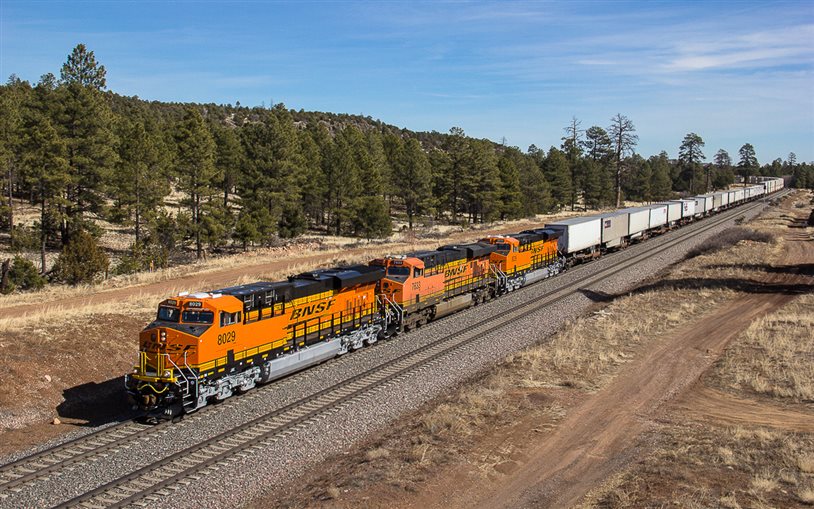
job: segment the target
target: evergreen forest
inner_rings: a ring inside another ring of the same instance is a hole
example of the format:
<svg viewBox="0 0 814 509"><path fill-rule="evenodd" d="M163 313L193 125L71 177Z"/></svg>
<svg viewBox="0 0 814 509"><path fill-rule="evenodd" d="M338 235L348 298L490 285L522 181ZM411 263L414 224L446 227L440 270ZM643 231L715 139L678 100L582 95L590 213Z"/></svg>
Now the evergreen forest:
<svg viewBox="0 0 814 509"><path fill-rule="evenodd" d="M814 164L797 162L794 153L760 166L754 146L745 142L737 154L708 150L700 134L690 133L675 143L680 157L671 160L665 152L647 157L636 152L638 137L634 121L621 114L593 126L573 117L563 128L562 138L524 149L468 136L460 126L445 132L413 132L366 116L291 110L280 104L247 107L240 104L189 104L148 101L107 90L105 67L81 43L72 50L58 74L46 73L34 84L12 75L0 89L0 190L0 234L9 251L40 253L37 266L18 257L5 264L3 289L41 287L44 277L73 284L94 279L109 262L94 240L100 236L98 219L129 229L135 239L114 270L123 273L170 265L180 252L199 258L211 252L248 250L311 232L371 239L389 236L394 230L430 224L468 224L520 218L564 209L575 210L619 206L625 200L648 202L725 187L744 175L792 176L797 187L814 187ZM36 206L38 218L32 226L15 220L15 202ZM49 267L46 252L62 253Z"/></svg>

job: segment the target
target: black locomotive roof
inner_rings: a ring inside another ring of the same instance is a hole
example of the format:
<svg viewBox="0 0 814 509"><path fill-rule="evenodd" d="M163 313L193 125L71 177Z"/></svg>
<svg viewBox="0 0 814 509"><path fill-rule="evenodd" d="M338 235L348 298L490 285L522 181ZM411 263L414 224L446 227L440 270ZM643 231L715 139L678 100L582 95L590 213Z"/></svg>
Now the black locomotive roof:
<svg viewBox="0 0 814 509"><path fill-rule="evenodd" d="M286 302L331 290L335 290L377 281L383 277L385 272L383 268L374 266L356 265L355 266L316 270L291 277L288 281L272 282L259 282L220 289L212 292L235 296L244 302L245 311L271 306L274 302Z"/></svg>
<svg viewBox="0 0 814 509"><path fill-rule="evenodd" d="M458 259L471 259L486 256L498 249L493 244L477 242L476 243L457 245L452 245L442 246L438 248L439 251L446 252L460 253Z"/></svg>
<svg viewBox="0 0 814 509"><path fill-rule="evenodd" d="M295 288L310 287L316 287L315 283L317 283L326 289L339 289L357 285L369 283L377 281L383 277L385 272L383 268L377 266L355 265L356 266L330 268L313 271L300 274L289 279L289 281L295 285Z"/></svg>
<svg viewBox="0 0 814 509"><path fill-rule="evenodd" d="M544 240L543 236L533 232L531 233L522 233L510 235L518 241L520 246L524 246L530 244Z"/></svg>
<svg viewBox="0 0 814 509"><path fill-rule="evenodd" d="M425 270L431 269L439 265L443 265L456 259L448 254L449 253L437 251L417 251L419 252L408 253L407 256L417 258L424 262Z"/></svg>
<svg viewBox="0 0 814 509"><path fill-rule="evenodd" d="M238 297L259 293L270 293L273 295L284 296L290 293L290 284L287 282L257 282L215 290L209 293L219 293L225 295L230 295Z"/></svg>
<svg viewBox="0 0 814 509"><path fill-rule="evenodd" d="M537 234L542 236L543 240L555 239L560 238L563 232L547 228L539 228L537 229L524 230L524 231L520 233L530 233Z"/></svg>

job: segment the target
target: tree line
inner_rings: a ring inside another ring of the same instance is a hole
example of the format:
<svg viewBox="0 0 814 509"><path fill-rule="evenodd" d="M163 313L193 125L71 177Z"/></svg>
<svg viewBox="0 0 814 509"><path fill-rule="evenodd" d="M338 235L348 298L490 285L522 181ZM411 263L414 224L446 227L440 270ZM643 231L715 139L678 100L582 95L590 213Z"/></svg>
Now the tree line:
<svg viewBox="0 0 814 509"><path fill-rule="evenodd" d="M283 104L250 108L239 105L160 103L122 96L106 90L106 70L82 43L74 48L57 76L48 72L34 85L13 76L0 89L0 166L3 170L3 195L0 224L14 250L40 250L40 272L64 273L69 251L91 242L101 233L94 219L103 219L131 230L135 241L118 265L119 273L166 265L187 246L199 259L209 250L266 245L310 230L373 239L391 234L395 217L411 230L416 222L472 223L523 217L565 208L614 206L624 199L647 201L668 199L678 192L698 192L732 183L736 172L753 175L759 168L752 145L743 145L737 165L722 149L706 164L701 137L691 132L681 142L679 160L670 160L665 152L647 159L634 152L638 140L634 123L619 113L606 128L595 126L582 130L580 121L572 118L558 147L521 149L467 136L458 126L445 133L416 133L361 116L288 110ZM791 154L788 161L771 162L771 174L795 173L804 185L814 185L810 165L797 164ZM15 198L37 206L39 219L32 228L15 220ZM62 266L46 267L47 250L61 250L66 259ZM92 255L106 265L104 256Z"/></svg>

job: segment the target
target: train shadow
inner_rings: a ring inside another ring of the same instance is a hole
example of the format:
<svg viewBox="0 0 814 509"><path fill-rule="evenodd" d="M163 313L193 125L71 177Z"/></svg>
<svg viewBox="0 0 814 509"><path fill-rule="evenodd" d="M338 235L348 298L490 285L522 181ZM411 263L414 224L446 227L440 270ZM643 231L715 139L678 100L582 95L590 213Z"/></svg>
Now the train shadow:
<svg viewBox="0 0 814 509"><path fill-rule="evenodd" d="M100 383L90 382L63 390L64 401L57 406L56 410L59 417L79 421L76 425L94 427L114 422L118 422L130 419L137 416L128 403L124 390L124 377L120 376Z"/></svg>
<svg viewBox="0 0 814 509"><path fill-rule="evenodd" d="M787 274L814 275L814 263L805 264L773 266L764 264L715 264L707 265L703 268L712 269L723 269L732 268L778 274Z"/></svg>
<svg viewBox="0 0 814 509"><path fill-rule="evenodd" d="M752 280L729 278L686 278L659 281L643 285L630 291L618 294L612 294L586 289L579 289L581 293L594 302L611 302L621 297L662 290L703 290L728 289L743 293L756 294L774 294L797 295L814 293L814 284L804 283L770 283Z"/></svg>

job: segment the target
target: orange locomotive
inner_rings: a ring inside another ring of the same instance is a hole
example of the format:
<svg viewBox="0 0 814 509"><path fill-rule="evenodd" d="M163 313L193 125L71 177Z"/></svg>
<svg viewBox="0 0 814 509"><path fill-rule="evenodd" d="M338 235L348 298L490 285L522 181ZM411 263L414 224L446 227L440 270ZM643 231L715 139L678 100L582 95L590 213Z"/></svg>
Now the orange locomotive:
<svg viewBox="0 0 814 509"><path fill-rule="evenodd" d="M340 267L304 273L281 282L261 282L194 294L185 293L160 303L156 319L140 333L139 365L126 378L126 389L136 405L155 418L169 418L204 407L210 400L221 400L272 380L479 303L559 271L555 232L545 231L490 238L474 244L443 246L434 251L423 251L373 260L369 266Z"/></svg>
<svg viewBox="0 0 814 509"><path fill-rule="evenodd" d="M140 333L139 365L126 378L126 389L139 407L167 418L202 407L211 399L220 400L253 387L376 341L385 325L377 301L376 288L385 271L379 267L355 266L315 271L298 275L282 282L261 282L202 293L186 294L163 301L159 306L156 319Z"/></svg>
<svg viewBox="0 0 814 509"><path fill-rule="evenodd" d="M491 255L491 261L492 267L498 278L496 285L499 293L513 291L519 288L556 274L564 268L559 256L558 247L558 240L562 233L549 229L535 229L505 236L497 235L487 237L481 241L494 245L497 249Z"/></svg>
<svg viewBox="0 0 814 509"><path fill-rule="evenodd" d="M494 280L489 256L496 249L487 243L443 246L434 251L424 251L395 256L390 256L372 261L371 265L387 268L379 290L383 302L395 310L396 320L391 321L391 328L397 327L401 330L406 330L480 302L484 302L494 296Z"/></svg>

